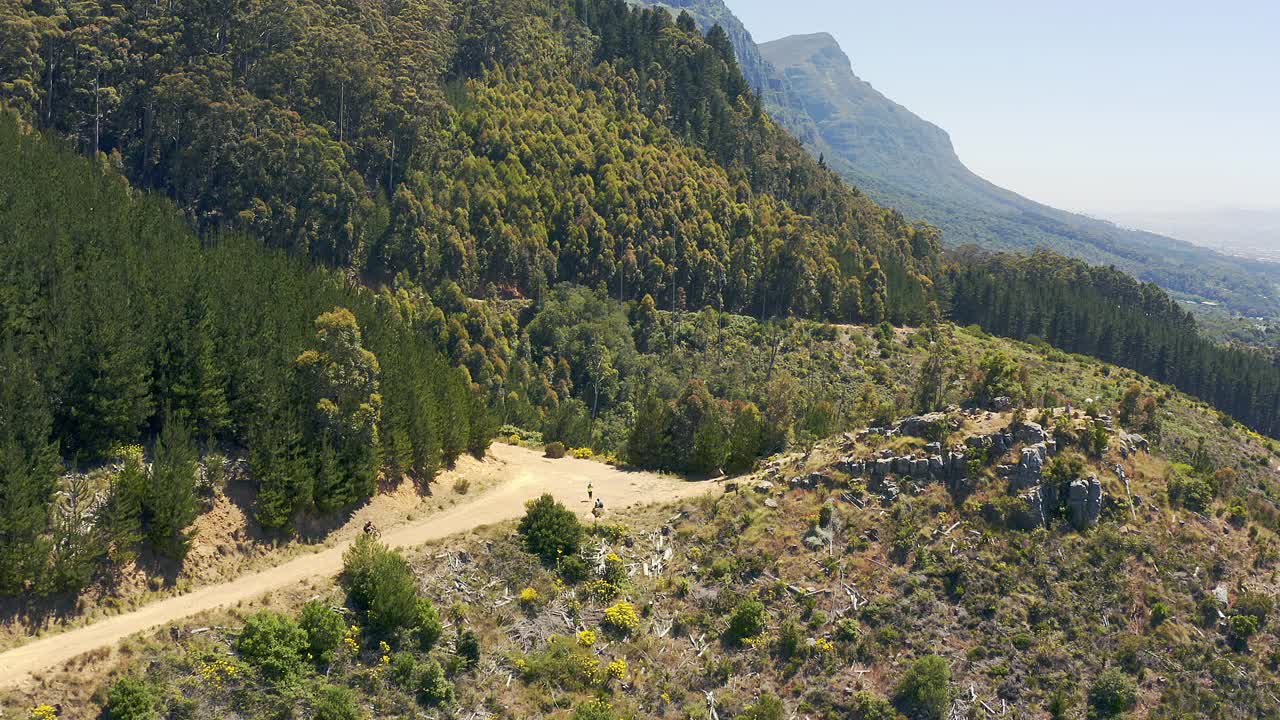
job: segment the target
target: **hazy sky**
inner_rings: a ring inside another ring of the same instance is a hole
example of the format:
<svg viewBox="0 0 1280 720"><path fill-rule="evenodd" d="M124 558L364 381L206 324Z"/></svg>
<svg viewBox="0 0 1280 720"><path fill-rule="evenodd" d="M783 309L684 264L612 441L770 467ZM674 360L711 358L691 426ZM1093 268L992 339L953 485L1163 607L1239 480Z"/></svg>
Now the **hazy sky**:
<svg viewBox="0 0 1280 720"><path fill-rule="evenodd" d="M1060 208L1104 214L1108 211L1232 207L1280 208L1280 0L1157 1L1149 0L1016 0L725 0L760 43L790 34L826 31L835 36L851 59L856 73L892 99L949 132L959 154L971 169L996 183Z"/></svg>

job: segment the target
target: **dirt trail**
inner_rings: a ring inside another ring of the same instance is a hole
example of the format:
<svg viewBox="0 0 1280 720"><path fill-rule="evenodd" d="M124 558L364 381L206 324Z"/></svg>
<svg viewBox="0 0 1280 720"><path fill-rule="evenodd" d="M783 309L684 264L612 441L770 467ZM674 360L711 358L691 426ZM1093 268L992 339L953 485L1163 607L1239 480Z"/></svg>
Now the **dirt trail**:
<svg viewBox="0 0 1280 720"><path fill-rule="evenodd" d="M386 531L381 539L392 547L412 547L453 534L522 516L525 502L547 492L583 516L589 516L591 505L585 493L590 482L611 516L628 505L669 501L701 494L713 488L712 482L690 482L643 472L625 472L598 462L568 458L551 460L534 451L505 444L493 444L486 466L496 462L508 477L494 488L458 505ZM31 642L0 654L0 687L17 687L32 681L35 673L53 669L80 655L116 643L129 636L209 610L229 606L317 576L334 576L341 571L342 556L350 541L344 541L322 551L293 559L271 568L224 583L206 586L185 595L164 599L120 615Z"/></svg>

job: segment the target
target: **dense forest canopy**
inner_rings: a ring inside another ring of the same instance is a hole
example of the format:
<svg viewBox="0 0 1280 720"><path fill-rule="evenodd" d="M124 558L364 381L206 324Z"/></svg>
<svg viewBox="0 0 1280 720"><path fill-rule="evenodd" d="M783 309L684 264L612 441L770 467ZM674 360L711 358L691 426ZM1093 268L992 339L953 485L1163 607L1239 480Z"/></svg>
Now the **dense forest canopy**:
<svg viewBox="0 0 1280 720"><path fill-rule="evenodd" d="M371 496L379 471L406 472L425 479L467 450L482 451L490 436L482 397L472 393L467 372L452 366L440 348L439 322L405 294L374 294L243 237L219 236L202 244L168 202L132 191L119 175L20 130L12 114L0 116L0 271L0 514L0 594L23 588L22 578L48 581L42 592L82 584L99 551L130 551L143 530L160 553L181 556L180 532L194 516L196 498L191 493L197 454L206 456L206 469L221 462L220 447L246 448L258 492L257 517L266 527L286 527L296 512L331 509ZM59 480L63 457L69 464L141 461L139 444L153 445L151 478L109 488L65 488ZM68 507L66 497L86 497L85 505ZM51 512L55 488L63 499Z"/></svg>
<svg viewBox="0 0 1280 720"><path fill-rule="evenodd" d="M960 324L974 323L993 333L1022 339L1037 336L1064 350L1091 355L1138 371L1204 399L1258 431L1275 437L1280 431L1280 368L1264 353L1219 346L1198 333L1193 317L1153 283L1141 283L1115 268L1092 266L1043 251L1030 256L970 253L960 255L947 273L953 319Z"/></svg>
<svg viewBox="0 0 1280 720"><path fill-rule="evenodd" d="M402 271L428 285L451 279L473 296L491 287L536 298L558 280L612 288L621 299L652 295L680 308L710 305L760 316L803 314L844 321L923 318L937 231L910 223L852 191L763 115L757 99L748 91L723 32L704 35L664 12L630 10L622 0L482 0L417 0L378 6L340 2L255 0L231 6L184 0L172 4L19 2L10 12L0 92L28 121L70 137L81 151L111 155L131 181L164 191L203 228L239 228L313 260L387 280Z"/></svg>

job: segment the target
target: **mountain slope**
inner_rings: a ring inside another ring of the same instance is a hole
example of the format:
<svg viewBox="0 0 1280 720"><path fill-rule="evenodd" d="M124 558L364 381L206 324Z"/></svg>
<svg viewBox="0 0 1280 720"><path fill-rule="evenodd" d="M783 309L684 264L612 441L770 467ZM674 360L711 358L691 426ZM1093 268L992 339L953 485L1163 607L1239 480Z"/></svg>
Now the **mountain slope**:
<svg viewBox="0 0 1280 720"><path fill-rule="evenodd" d="M1043 246L1093 262L1112 264L1173 291L1223 302L1244 313L1275 314L1280 307L1274 295L1280 266L1228 257L1183 242L1060 210L1033 201L981 179L962 164L944 131L890 100L854 74L849 59L829 33L787 37L758 46L760 54L780 74L816 124L821 141L812 148L825 154L828 163L878 200L911 216L922 217L944 229L944 240L953 245L973 242L990 248L1019 249Z"/></svg>

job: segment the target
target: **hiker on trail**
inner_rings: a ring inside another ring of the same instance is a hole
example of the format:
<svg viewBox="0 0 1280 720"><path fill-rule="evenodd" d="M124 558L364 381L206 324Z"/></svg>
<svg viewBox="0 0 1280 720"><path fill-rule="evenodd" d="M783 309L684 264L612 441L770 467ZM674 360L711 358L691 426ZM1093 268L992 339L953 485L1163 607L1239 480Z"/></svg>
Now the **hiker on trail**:
<svg viewBox="0 0 1280 720"><path fill-rule="evenodd" d="M593 484L589 482L587 488L588 496L590 500L593 496Z"/></svg>
<svg viewBox="0 0 1280 720"><path fill-rule="evenodd" d="M604 512L604 505L602 499L596 499L595 504L592 511L593 516L600 517Z"/></svg>
<svg viewBox="0 0 1280 720"><path fill-rule="evenodd" d="M363 530L364 534L376 537L379 533L372 520L370 520L365 523Z"/></svg>

